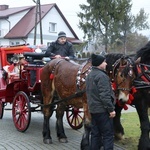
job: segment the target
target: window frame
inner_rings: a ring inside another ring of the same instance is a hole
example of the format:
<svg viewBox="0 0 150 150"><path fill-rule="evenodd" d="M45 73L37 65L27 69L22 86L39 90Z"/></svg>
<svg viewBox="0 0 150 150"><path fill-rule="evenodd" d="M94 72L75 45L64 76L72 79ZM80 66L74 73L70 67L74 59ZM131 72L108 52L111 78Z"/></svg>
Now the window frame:
<svg viewBox="0 0 150 150"><path fill-rule="evenodd" d="M57 23L51 22L49 22L49 32L57 32Z"/></svg>

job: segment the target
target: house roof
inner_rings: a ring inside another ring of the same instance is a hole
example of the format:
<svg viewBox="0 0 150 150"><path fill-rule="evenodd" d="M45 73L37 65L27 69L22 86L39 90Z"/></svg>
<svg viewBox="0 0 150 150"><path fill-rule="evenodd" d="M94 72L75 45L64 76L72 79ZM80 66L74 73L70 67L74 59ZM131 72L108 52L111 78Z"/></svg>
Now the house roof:
<svg viewBox="0 0 150 150"><path fill-rule="evenodd" d="M7 33L4 38L9 39L7 38L11 39L22 38L27 38L28 34L34 29L35 25L35 18L36 6L25 6L27 7L23 7L9 8L5 10L1 11L0 12L0 19L6 19L10 16L26 10L29 10L27 14ZM54 6L58 12L70 30L74 36L76 38L68 38L70 42L75 43L81 43L81 42L76 34L64 16L58 7L54 2L53 4L49 4L41 5L41 20ZM39 23L39 19L38 18L37 23Z"/></svg>
<svg viewBox="0 0 150 150"><path fill-rule="evenodd" d="M5 19L12 15L16 14L23 11L30 9L32 7L36 7L34 6L24 6L26 7L21 7L9 8L1 11L0 9L0 19Z"/></svg>

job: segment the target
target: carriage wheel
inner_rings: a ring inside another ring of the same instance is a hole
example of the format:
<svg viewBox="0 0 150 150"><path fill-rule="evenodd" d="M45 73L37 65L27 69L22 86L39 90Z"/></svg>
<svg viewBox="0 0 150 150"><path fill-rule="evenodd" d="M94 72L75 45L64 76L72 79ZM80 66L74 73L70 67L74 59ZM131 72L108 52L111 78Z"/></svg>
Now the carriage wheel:
<svg viewBox="0 0 150 150"><path fill-rule="evenodd" d="M0 101L0 119L4 118L3 117L4 111L4 102Z"/></svg>
<svg viewBox="0 0 150 150"><path fill-rule="evenodd" d="M27 130L29 126L31 118L31 112L30 108L31 108L29 99L27 95L23 91L19 91L21 92L18 92L14 98L12 108L12 112L13 120L14 124L18 131L23 132Z"/></svg>
<svg viewBox="0 0 150 150"><path fill-rule="evenodd" d="M69 124L72 128L76 130L81 128L83 125L83 120L84 116L83 109L74 107L72 106L68 106L68 109L66 111L66 117Z"/></svg>

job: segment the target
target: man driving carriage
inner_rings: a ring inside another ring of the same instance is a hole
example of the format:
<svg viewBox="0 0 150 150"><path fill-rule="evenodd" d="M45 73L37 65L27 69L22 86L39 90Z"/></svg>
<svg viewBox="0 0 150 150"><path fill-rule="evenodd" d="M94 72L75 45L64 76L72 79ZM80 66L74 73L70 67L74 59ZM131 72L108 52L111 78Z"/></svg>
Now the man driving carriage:
<svg viewBox="0 0 150 150"><path fill-rule="evenodd" d="M61 58L63 58L67 60L73 59L75 58L74 53L73 47L72 43L68 42L66 37L66 33L62 31L58 33L58 37L56 41L51 43L49 47L47 49L45 53L46 58L47 57L50 57L50 59ZM36 74L35 70L32 70L31 73L31 86L33 86L35 82L35 78Z"/></svg>
<svg viewBox="0 0 150 150"><path fill-rule="evenodd" d="M45 54L47 55L45 56L48 56L52 58L61 58L63 57L68 60L70 59L74 59L75 58L74 53L73 47L72 42L71 44L68 40L67 42L66 33L62 31L58 33L58 37L56 41L51 43L47 50Z"/></svg>

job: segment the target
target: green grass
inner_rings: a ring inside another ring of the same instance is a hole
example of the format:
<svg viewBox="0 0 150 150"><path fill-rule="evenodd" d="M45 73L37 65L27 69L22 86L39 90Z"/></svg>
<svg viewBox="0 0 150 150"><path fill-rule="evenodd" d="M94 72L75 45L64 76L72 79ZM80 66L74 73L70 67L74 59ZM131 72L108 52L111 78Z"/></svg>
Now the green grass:
<svg viewBox="0 0 150 150"><path fill-rule="evenodd" d="M126 149L127 150L137 150L137 146L139 141L140 133L140 125L138 116L136 112L131 112L133 113L122 113L121 118L121 122L124 128L125 134L125 138L122 140L115 142L116 143L119 145L120 145Z"/></svg>

